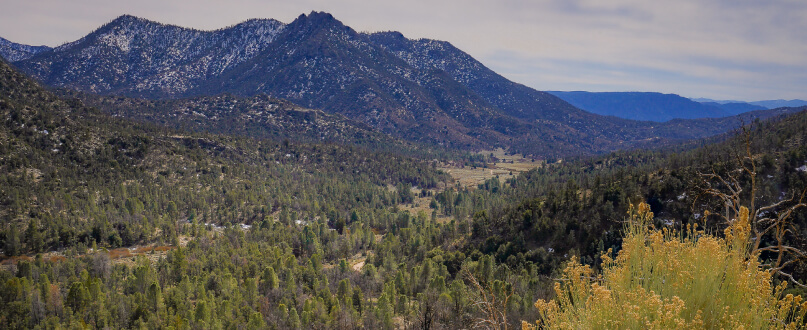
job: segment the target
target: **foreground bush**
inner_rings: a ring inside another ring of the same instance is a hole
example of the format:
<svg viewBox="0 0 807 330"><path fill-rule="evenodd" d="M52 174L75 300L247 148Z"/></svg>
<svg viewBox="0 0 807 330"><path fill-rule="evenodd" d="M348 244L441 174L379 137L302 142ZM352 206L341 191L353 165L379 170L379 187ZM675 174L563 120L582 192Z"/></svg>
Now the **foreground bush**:
<svg viewBox="0 0 807 330"><path fill-rule="evenodd" d="M654 215L646 203L631 209L622 248L615 259L609 257L611 251L603 256L602 273L596 274L588 265L583 265L573 258L564 271L564 278L555 283L556 298L550 301L538 300L535 304L541 316L537 326L552 329L620 329L721 328L730 329L801 328L807 305L800 296L782 295L786 282L774 287L771 273L760 268L758 255L749 254L749 230L748 209L742 208L740 217L726 229L724 238L714 237L692 226L682 233L672 230L658 230L650 227ZM525 321L524 328L534 328Z"/></svg>

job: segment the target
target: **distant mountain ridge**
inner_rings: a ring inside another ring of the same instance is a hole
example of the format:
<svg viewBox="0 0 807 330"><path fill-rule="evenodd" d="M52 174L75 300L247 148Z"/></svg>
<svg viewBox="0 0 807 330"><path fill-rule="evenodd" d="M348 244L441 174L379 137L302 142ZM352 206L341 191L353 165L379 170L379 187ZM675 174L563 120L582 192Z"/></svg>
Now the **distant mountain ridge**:
<svg viewBox="0 0 807 330"><path fill-rule="evenodd" d="M788 100L778 99L780 100L770 100L749 102L750 104L762 106L770 109L784 107L799 107L807 105L807 101L798 99Z"/></svg>
<svg viewBox="0 0 807 330"><path fill-rule="evenodd" d="M702 103L707 104L718 104L722 105L733 104L746 104L769 109L773 109L783 107L799 107L807 105L807 101L799 99L786 100L782 99L772 100L767 100L747 102L732 100L717 100L706 98L691 98L691 100Z"/></svg>
<svg viewBox="0 0 807 330"><path fill-rule="evenodd" d="M569 92L551 91L550 93L568 102L577 107L597 114L635 120L643 120L663 122L675 119L718 118L738 114L724 110L720 107L707 105L673 94L666 94L650 92L593 92L577 91Z"/></svg>
<svg viewBox="0 0 807 330"><path fill-rule="evenodd" d="M762 110L770 109L763 106L742 102L716 103L718 102L699 102L704 105L705 105L719 108L733 115L739 114L751 111Z"/></svg>
<svg viewBox="0 0 807 330"><path fill-rule="evenodd" d="M447 42L425 39L411 40L396 32L366 34L356 32L327 13L313 12L286 24L270 19L253 20L214 31L202 31L158 23L127 15L121 16L78 40L12 63L22 71L49 85L93 93L155 99L173 99L229 93L239 97L250 97L263 94L288 100L303 107L342 115L397 137L454 148L473 149L504 147L514 152L550 157L594 153L667 142L671 140L702 137L728 127L703 128L698 122L679 123L676 127L691 125L691 129L680 132L663 129L664 125L603 116L583 111L553 95L509 81Z"/></svg>

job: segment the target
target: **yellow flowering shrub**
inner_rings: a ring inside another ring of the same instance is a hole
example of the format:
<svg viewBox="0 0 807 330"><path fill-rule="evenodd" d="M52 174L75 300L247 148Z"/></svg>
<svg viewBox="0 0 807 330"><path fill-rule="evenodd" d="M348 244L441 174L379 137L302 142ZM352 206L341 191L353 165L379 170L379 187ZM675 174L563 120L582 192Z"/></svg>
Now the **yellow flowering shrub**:
<svg viewBox="0 0 807 330"><path fill-rule="evenodd" d="M786 283L774 287L771 273L760 268L758 256L749 254L750 227L747 209L743 208L739 218L726 229L724 239L710 235L690 225L684 233L666 229L660 230L651 228L653 214L646 203L631 208L622 248L614 260L610 249L603 257L602 272L596 275L589 266L580 264L574 257L565 268L563 278L555 283L556 298L550 301L538 300L535 304L542 316L537 325L522 322L524 330L538 327L552 329L694 329L708 328L723 329L802 328L807 304L800 296L781 296Z"/></svg>

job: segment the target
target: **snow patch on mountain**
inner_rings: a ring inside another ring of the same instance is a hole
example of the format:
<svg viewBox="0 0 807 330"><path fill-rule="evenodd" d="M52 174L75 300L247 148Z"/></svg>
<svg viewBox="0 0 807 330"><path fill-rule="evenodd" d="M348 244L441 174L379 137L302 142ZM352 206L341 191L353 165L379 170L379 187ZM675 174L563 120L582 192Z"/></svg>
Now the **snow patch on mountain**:
<svg viewBox="0 0 807 330"><path fill-rule="evenodd" d="M273 19L254 19L222 29L211 31L204 31L163 24L132 16L124 15L103 26L79 40L62 45L53 50L53 58L30 63L22 61L19 65L36 77L56 86L70 87L98 93L109 93L125 89L141 92L153 92L163 95L174 95L185 92L197 86L198 81L217 76L228 69L250 60L265 50L286 25ZM53 62L62 62L70 65L58 65Z"/></svg>
<svg viewBox="0 0 807 330"><path fill-rule="evenodd" d="M13 62L27 59L40 53L51 49L50 47L44 46L33 46L15 43L0 37L0 56L10 62Z"/></svg>

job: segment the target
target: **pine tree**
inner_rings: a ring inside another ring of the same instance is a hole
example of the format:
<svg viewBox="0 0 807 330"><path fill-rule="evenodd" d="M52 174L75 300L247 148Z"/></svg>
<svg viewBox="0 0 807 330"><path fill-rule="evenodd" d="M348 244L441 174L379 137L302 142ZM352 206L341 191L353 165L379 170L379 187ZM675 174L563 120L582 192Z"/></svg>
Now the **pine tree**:
<svg viewBox="0 0 807 330"><path fill-rule="evenodd" d="M9 229L6 234L6 237L4 249L4 253L8 256L14 256L22 253L19 234L15 225L11 225Z"/></svg>

